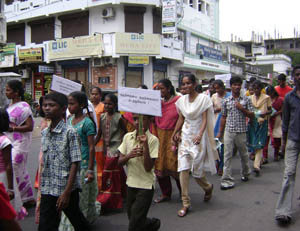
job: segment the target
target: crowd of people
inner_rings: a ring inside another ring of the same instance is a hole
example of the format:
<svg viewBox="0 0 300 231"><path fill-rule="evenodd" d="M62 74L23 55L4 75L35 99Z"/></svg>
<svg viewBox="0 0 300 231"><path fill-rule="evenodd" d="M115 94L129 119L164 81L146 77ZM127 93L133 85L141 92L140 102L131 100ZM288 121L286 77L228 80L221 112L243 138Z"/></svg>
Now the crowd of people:
<svg viewBox="0 0 300 231"><path fill-rule="evenodd" d="M297 162L300 150L300 66L295 66L292 73L294 88L288 87L284 73L278 76L278 86L265 86L259 80L251 79L246 92L242 91L242 78L233 76L230 80L230 88L226 88L224 82L220 80L211 81L208 90L204 93L193 74L185 74L180 85L180 92L176 92L170 80L166 79L161 80L152 88L161 92L162 117L155 117L118 111L118 97L110 92L102 98L102 90L97 87L92 87L89 96L83 90L74 92L67 96L57 92L52 92L40 99L40 110L42 135L40 155L36 159L39 163L34 186L39 190L35 201L32 184L27 169L27 161L30 150L32 132L35 125L30 107L24 100L24 90L21 82L17 80L8 81L6 88L6 97L12 101L6 109L0 109L0 223L2 230L21 230L17 220L22 219L27 215L27 208L36 206L35 219L40 231L89 230L100 214L111 210L123 208L123 201L126 197L126 206L129 222L128 231L154 231L160 229L160 219L147 217L152 201L159 203L171 200L173 179L181 196L182 206L176 214L180 217L186 216L191 208L191 199L189 195L189 185L190 173L204 192L203 200L207 202L212 198L214 185L206 179L207 172L221 176L220 188L225 191L235 187L232 165L233 154L239 153L241 164L241 181L247 182L252 171L257 178L262 174L261 166L269 162L268 153L270 140L274 150L274 162L285 158L285 168L282 188L276 208L275 218L278 222L287 223L291 222L293 192ZM156 178L162 194L153 200ZM141 119L143 124L143 131L139 130ZM254 162L250 168L249 159ZM148 89L143 84L141 88Z"/></svg>

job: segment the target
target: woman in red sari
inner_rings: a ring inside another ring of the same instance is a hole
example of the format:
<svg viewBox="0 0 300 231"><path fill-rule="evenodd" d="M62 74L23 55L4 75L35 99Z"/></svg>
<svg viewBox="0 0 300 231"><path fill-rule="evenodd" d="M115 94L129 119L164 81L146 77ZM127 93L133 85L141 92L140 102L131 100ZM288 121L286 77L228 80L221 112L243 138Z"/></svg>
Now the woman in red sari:
<svg viewBox="0 0 300 231"><path fill-rule="evenodd" d="M170 176L172 176L176 182L179 192L181 192L180 184L179 179L179 175L177 171L177 151L174 146L173 148L171 143L171 139L176 123L178 119L178 115L175 104L180 97L175 95L175 91L170 80L167 79L159 80L158 87L161 92L161 95L163 99L162 104L162 117L155 117L155 122L157 129L157 135L159 139L160 144L158 157L155 163L155 172L162 192L161 196L154 200L154 202L158 203L170 200L171 199L172 189L171 180Z"/></svg>
<svg viewBox="0 0 300 231"><path fill-rule="evenodd" d="M122 197L125 197L126 193L126 175L123 167L119 167L118 164L119 153L118 148L121 145L123 136L126 132L126 130L123 119L121 115L117 110L117 104L118 106L117 97L113 94L109 94L105 96L104 104L104 108L105 112L101 115L100 122L100 127L96 139L96 143L102 136L103 142L103 148L105 159L104 163L104 167L102 177L102 186L97 199L101 204L102 211L108 209L119 209L123 206L122 201L123 203Z"/></svg>
<svg viewBox="0 0 300 231"><path fill-rule="evenodd" d="M268 162L268 148L270 137L271 139L271 143L274 149L274 161L278 161L279 159L279 153L281 144L282 130L281 131L282 123L282 117L281 119L283 103L284 99L283 98L279 96L277 92L273 86L268 86L266 90L267 96L268 94L271 98L272 106L272 113L269 122L269 131L267 141L263 151L263 164L269 163Z"/></svg>

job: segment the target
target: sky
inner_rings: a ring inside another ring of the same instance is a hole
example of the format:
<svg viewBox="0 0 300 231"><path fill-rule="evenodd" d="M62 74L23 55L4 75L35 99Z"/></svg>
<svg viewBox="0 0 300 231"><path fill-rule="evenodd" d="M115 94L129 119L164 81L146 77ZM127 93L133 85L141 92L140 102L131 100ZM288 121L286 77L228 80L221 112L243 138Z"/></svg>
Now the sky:
<svg viewBox="0 0 300 231"><path fill-rule="evenodd" d="M300 0L219 0L220 4L220 39L223 41L231 41L231 34L241 39L245 41L251 40L252 31L260 35L265 36L267 40L270 34L271 39L275 37L275 29L276 31L276 38L278 38L278 32L279 34L279 38L289 38L294 37L294 27L298 33L298 37L300 37Z"/></svg>

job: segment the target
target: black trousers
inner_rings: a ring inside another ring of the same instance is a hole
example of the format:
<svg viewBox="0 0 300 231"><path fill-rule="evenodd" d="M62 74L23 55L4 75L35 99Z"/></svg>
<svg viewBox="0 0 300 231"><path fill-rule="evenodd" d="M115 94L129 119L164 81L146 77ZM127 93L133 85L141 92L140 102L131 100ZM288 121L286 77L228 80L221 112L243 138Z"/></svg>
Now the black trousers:
<svg viewBox="0 0 300 231"><path fill-rule="evenodd" d="M56 204L58 197L49 195L41 195L40 214L40 218L38 230L41 231L57 231L59 226L60 220L60 213L57 211ZM63 211L70 221L76 231L85 231L89 230L89 225L86 219L82 213L79 207L79 190L74 190L70 195L70 199L69 204L67 208L63 209Z"/></svg>
<svg viewBox="0 0 300 231"><path fill-rule="evenodd" d="M129 220L129 226L128 230L131 231L144 231L148 229L149 225L151 225L151 219L147 218L147 215L152 202L153 197L154 193L154 189L141 189L128 187L127 192L127 213Z"/></svg>

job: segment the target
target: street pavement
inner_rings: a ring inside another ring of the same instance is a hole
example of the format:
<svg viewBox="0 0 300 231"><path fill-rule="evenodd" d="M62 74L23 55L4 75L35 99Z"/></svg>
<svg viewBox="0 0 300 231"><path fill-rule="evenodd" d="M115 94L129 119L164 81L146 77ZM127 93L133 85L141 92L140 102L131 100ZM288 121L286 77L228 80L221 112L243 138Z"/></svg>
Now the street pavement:
<svg viewBox="0 0 300 231"><path fill-rule="evenodd" d="M152 205L149 212L149 217L158 217L161 221L161 231L193 231L197 230L214 231L219 230L242 231L255 231L300 230L300 209L299 164L294 195L293 205L294 211L292 224L288 226L278 226L274 220L274 211L276 203L281 187L284 165L283 161L273 163L272 150L270 147L270 154L269 163L263 166L260 177L255 177L253 173L248 182L242 182L239 175L240 163L238 156L233 158L233 173L236 180L236 188L224 191L220 190L220 177L216 175L208 175L208 179L214 184L214 189L213 198L208 202L203 202L204 193L192 178L190 180L190 194L192 201L192 208L186 217L180 219L177 215L177 211L182 207L179 198L179 193L173 180L173 193L171 201ZM119 211L113 212L100 216L98 220L93 226L93 230L118 231L126 231L128 228L128 221L125 209ZM38 164L38 155L40 148L40 141L39 128L36 126L32 143L32 147L28 162L28 169L33 183ZM24 231L37 230L37 226L34 221L34 209L29 209L29 215L20 223ZM160 191L157 183L154 198L160 195ZM36 119L36 125L39 125L39 119ZM250 164L254 163L250 160Z"/></svg>

